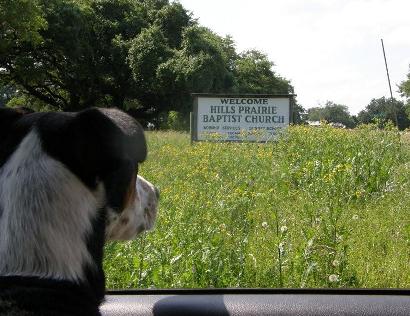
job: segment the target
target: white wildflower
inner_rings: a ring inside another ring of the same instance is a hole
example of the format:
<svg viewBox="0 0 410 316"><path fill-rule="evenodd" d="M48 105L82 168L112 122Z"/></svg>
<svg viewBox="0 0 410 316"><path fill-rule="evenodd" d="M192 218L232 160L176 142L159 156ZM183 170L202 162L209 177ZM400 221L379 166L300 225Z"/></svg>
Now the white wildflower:
<svg viewBox="0 0 410 316"><path fill-rule="evenodd" d="M255 256L253 254L249 253L248 255L249 255L253 262L254 266L255 268L257 264L257 262Z"/></svg>
<svg viewBox="0 0 410 316"><path fill-rule="evenodd" d="M182 256L182 254L176 256L172 258L171 257L170 264L173 264L179 260Z"/></svg>
<svg viewBox="0 0 410 316"><path fill-rule="evenodd" d="M288 229L287 226L284 225L280 227L280 230L282 234L286 232L287 232Z"/></svg>
<svg viewBox="0 0 410 316"><path fill-rule="evenodd" d="M284 254L285 250L285 244L284 242L280 242L278 246L280 254Z"/></svg>
<svg viewBox="0 0 410 316"><path fill-rule="evenodd" d="M341 264L340 263L339 261L335 259L335 260L332 261L332 265L335 267L337 267Z"/></svg>
<svg viewBox="0 0 410 316"><path fill-rule="evenodd" d="M263 226L261 227L266 229L268 227L268 223L266 222L262 222L261 226Z"/></svg>
<svg viewBox="0 0 410 316"><path fill-rule="evenodd" d="M338 282L339 280L339 276L335 274L333 274L329 275L329 278L328 278L330 282L335 283L333 282Z"/></svg>
<svg viewBox="0 0 410 316"><path fill-rule="evenodd" d="M352 218L354 220L358 220L359 218L360 217L356 214L354 214Z"/></svg>

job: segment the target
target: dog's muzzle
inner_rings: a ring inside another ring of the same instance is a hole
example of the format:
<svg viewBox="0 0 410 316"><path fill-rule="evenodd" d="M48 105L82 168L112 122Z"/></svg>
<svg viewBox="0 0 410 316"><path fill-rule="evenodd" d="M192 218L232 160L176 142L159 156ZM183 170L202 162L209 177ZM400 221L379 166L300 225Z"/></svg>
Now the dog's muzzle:
<svg viewBox="0 0 410 316"><path fill-rule="evenodd" d="M112 210L108 209L107 219L106 236L106 240L131 240L144 231L151 230L154 226L157 215L160 193L159 189L151 183L140 176L138 176L136 182L136 190L135 199L120 214L116 213Z"/></svg>

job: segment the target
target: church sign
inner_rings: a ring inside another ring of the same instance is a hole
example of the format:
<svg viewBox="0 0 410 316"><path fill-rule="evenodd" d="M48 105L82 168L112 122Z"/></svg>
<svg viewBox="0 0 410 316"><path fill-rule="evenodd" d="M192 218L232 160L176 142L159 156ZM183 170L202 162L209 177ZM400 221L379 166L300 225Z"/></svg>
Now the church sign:
<svg viewBox="0 0 410 316"><path fill-rule="evenodd" d="M193 94L194 100L194 108L191 123L191 134L192 140L243 141L258 141L263 142L275 139L279 132L291 123L291 110L293 95L226 95L204 94Z"/></svg>

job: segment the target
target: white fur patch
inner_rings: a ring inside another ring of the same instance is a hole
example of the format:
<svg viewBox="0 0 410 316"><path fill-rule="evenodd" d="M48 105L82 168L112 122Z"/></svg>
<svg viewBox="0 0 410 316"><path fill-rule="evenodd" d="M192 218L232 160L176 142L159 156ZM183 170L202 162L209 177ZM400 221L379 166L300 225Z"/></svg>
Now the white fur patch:
<svg viewBox="0 0 410 316"><path fill-rule="evenodd" d="M5 165L0 170L0 208L3 212L0 216L0 275L34 276L77 281L84 279L84 269L86 265L93 266L93 261L86 247L86 237L92 228L92 220L96 214L96 210L102 206L104 193L99 192L93 193L72 173L60 162L50 157L42 150L40 140L34 129L24 139Z"/></svg>
<svg viewBox="0 0 410 316"><path fill-rule="evenodd" d="M140 233L146 230L149 230L153 228L157 213L158 203L158 198L155 191L155 187L149 182L142 177L138 175L136 182L136 197L132 204L127 208L118 216L113 210L108 209L106 237L107 240L129 240L135 238Z"/></svg>

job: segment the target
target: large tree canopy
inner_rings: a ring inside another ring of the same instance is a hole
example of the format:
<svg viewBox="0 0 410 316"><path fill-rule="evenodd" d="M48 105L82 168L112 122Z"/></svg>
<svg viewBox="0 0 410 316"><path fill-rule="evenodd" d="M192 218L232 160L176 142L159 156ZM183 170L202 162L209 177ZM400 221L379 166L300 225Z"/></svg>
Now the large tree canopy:
<svg viewBox="0 0 410 316"><path fill-rule="evenodd" d="M277 75L273 70L274 63L270 61L266 55L256 50L249 50L239 55L236 61L234 71L236 83L235 89L243 93L259 93L284 94L293 93L293 87L291 86L289 81Z"/></svg>
<svg viewBox="0 0 410 316"><path fill-rule="evenodd" d="M133 1L106 1L78 2L67 0L42 0L41 6L43 14L49 26L40 32L44 42L39 45L19 45L7 52L1 66L6 69L5 77L19 85L29 94L58 109L75 110L98 104L110 105L119 102L118 107L122 106L122 99L126 93L132 91L133 83L130 70L126 63L127 50L127 40L132 38L140 32L144 22L144 17Z"/></svg>
<svg viewBox="0 0 410 316"><path fill-rule="evenodd" d="M384 125L387 121L391 121L401 130L409 127L410 123L409 119L406 113L406 109L403 102L395 99L392 100L389 98L382 97L377 99L372 99L370 103L366 106L365 110L362 110L358 115L358 119L359 123L364 123L364 124L377 122Z"/></svg>
<svg viewBox="0 0 410 316"><path fill-rule="evenodd" d="M35 46L43 41L39 31L47 27L47 23L43 16L43 14L38 1L32 0L0 0L0 55L1 57L9 51L13 50L17 47L26 43L30 43Z"/></svg>
<svg viewBox="0 0 410 316"><path fill-rule="evenodd" d="M191 106L190 94L194 92L259 93L293 93L293 88L289 81L276 74L273 70L274 65L266 55L255 50L237 54L233 38L220 36L201 26L180 3L160 0L0 0L0 17L6 21L1 23L0 80L4 86L15 86L20 92L13 104L28 102L25 106L44 107L72 111L91 106L115 106L126 110L138 116L155 117L162 112L173 110L187 114ZM19 23L19 15L23 17Z"/></svg>

